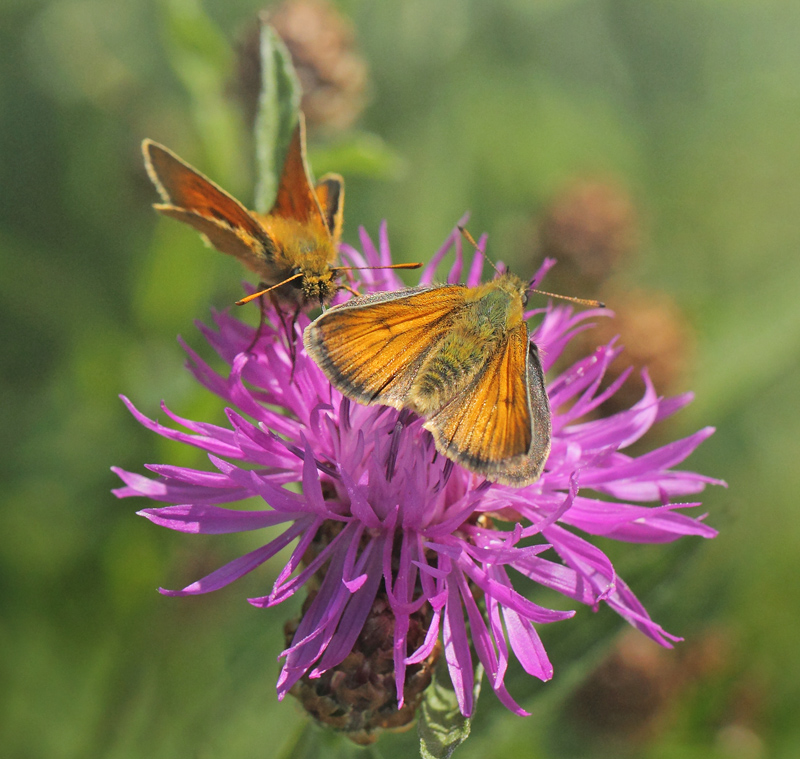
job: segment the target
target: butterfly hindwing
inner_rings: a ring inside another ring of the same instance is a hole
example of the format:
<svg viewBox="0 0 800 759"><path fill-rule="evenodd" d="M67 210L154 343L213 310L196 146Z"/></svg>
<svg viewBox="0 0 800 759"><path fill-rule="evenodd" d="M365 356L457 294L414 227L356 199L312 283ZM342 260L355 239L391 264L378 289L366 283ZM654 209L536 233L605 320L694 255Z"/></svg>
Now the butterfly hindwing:
<svg viewBox="0 0 800 759"><path fill-rule="evenodd" d="M527 366L529 399L532 412L534 434L531 449L525 460L518 462L508 474L511 479L511 484L532 481L539 477L550 453L552 429L550 405L545 385L544 373L539 356L538 348L533 342L529 342Z"/></svg>
<svg viewBox="0 0 800 759"><path fill-rule="evenodd" d="M334 242L340 241L343 224L344 190L344 181L341 175L328 173L321 178L315 189L318 201L329 232Z"/></svg>

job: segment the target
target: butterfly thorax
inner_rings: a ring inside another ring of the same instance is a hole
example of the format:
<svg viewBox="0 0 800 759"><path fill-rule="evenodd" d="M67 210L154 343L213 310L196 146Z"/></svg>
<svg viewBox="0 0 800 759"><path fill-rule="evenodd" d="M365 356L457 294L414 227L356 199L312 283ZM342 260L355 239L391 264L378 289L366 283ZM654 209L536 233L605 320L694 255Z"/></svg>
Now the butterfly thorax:
<svg viewBox="0 0 800 759"><path fill-rule="evenodd" d="M469 291L467 298L467 303L474 304L478 321L485 332L493 334L504 334L510 329L517 327L523 321L524 305L527 289L524 283L516 276L510 273L505 273L496 279Z"/></svg>
<svg viewBox="0 0 800 759"><path fill-rule="evenodd" d="M525 288L521 281L513 275L507 274L494 281L470 291L451 329L424 361L409 394L410 405L423 416L440 409L447 400L473 380L476 375L486 364L486 356L493 353L507 336L510 329L518 326L523 320L523 299Z"/></svg>
<svg viewBox="0 0 800 759"><path fill-rule="evenodd" d="M303 275L277 290L278 295L284 299L309 303L327 303L335 293L336 285L334 281L332 264L336 256L336 247L328 231L294 219L275 216L267 216L259 219L272 239L277 241L275 247L269 251L269 259L259 273L267 284L276 284L298 273Z"/></svg>

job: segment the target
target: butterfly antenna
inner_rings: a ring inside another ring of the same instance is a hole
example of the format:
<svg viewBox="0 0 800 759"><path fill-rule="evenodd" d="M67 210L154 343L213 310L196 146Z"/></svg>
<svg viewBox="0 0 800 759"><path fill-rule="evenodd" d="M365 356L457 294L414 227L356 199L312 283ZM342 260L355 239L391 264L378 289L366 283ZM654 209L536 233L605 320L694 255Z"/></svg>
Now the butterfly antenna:
<svg viewBox="0 0 800 759"><path fill-rule="evenodd" d="M590 307L605 308L605 304L599 300L591 299L585 299L557 294L537 289L529 289L528 292L535 293L562 300ZM480 248L468 230L464 227L458 226L459 231L473 246L477 251L481 253L484 257L492 266L498 274L501 274L497 268Z"/></svg>
<svg viewBox="0 0 800 759"><path fill-rule="evenodd" d="M263 300L260 300L259 305L259 310L260 314L259 319L259 325L255 331L254 336L244 353L248 354L252 352L255 346L260 338L266 323L266 313Z"/></svg>
<svg viewBox="0 0 800 759"><path fill-rule="evenodd" d="M599 308L604 308L606 307L604 302L594 299L586 299L552 293L550 292L537 289L529 289L528 293L534 293L570 302L590 307Z"/></svg>
<svg viewBox="0 0 800 759"><path fill-rule="evenodd" d="M355 267L351 266L347 267L335 267L335 272L346 271L379 270L388 269L418 269L424 265L420 262L414 263L400 263L388 265L371 266Z"/></svg>
<svg viewBox="0 0 800 759"><path fill-rule="evenodd" d="M484 250L481 249L469 231L464 227L458 224L457 228L465 239L474 247L476 251L482 255L485 260L489 263L498 275L502 275L502 274L494 263L489 258Z"/></svg>
<svg viewBox="0 0 800 759"><path fill-rule="evenodd" d="M274 285L267 288L251 294L237 301L235 304L241 306L285 284L303 276L303 272L300 272Z"/></svg>
<svg viewBox="0 0 800 759"><path fill-rule="evenodd" d="M422 267L422 263L419 262L415 263L401 263L388 265L368 266L357 267L353 266L331 268L335 277L341 272L348 272L348 278L354 285L355 282L349 272L355 271L372 270L397 269L416 269ZM351 286L346 284L340 283L338 287L346 290L355 296L360 296L360 293Z"/></svg>

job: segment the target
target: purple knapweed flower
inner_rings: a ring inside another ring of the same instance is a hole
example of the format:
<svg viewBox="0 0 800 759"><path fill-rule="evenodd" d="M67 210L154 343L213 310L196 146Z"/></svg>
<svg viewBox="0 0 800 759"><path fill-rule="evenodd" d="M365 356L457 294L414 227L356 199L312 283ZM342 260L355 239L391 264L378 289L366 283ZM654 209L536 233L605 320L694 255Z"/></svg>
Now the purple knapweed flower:
<svg viewBox="0 0 800 759"><path fill-rule="evenodd" d="M601 346L548 383L552 420L552 449L542 478L523 489L491 484L436 454L431 437L416 416L384 407L353 404L333 388L302 348L301 330L310 322L302 313L288 329L270 309L259 334L226 312L215 314L216 329L201 326L204 335L229 368L221 375L186 346L191 373L227 404L228 427L185 420L163 407L169 419L185 432L146 418L124 399L136 419L156 433L207 451L212 468L209 472L167 465L148 465L155 479L116 469L125 486L115 491L119 497L141 496L173 505L139 511L153 523L187 533L229 533L282 525L281 535L180 590L161 593L182 596L216 591L254 569L294 542L294 549L268 595L250 600L257 607L274 607L306 586L310 593L287 648L277 686L280 699L302 680L312 684L344 663L363 634L384 630L394 712L406 706L410 670L431 659L442 647L462 714L472 714L476 658L483 665L493 691L510 710L525 715L504 687L504 676L511 656L532 676L548 681L554 671L538 635L537 625L568 619L575 611L556 611L534 604L514 588L517 574L594 608L604 601L632 625L664 647L677 639L654 622L601 550L586 538L596 535L628 542L669 542L688 535L712 538L716 531L685 513L700 504L674 502L719 481L675 468L714 432L710 427L636 457L623 452L657 423L690 402L690 395L661 399L645 375L645 396L630 409L602 419L590 414L623 383L625 376L601 390L605 370L622 348L613 343ZM551 305L525 315L541 317L533 336L547 372L573 336L599 311ZM441 259L455 248L455 260L446 281L474 286L480 283L484 258L477 252L463 281L461 237L455 230L422 273L421 283L430 283ZM377 248L362 229L362 253L342 245L342 257L352 266L379 266L391 263L385 224ZM367 292L403 287L392 270L363 270L360 287ZM236 510L220 505L253 497L263 499L264 510ZM369 624L379 599L384 626ZM547 260L537 279L554 263Z"/></svg>

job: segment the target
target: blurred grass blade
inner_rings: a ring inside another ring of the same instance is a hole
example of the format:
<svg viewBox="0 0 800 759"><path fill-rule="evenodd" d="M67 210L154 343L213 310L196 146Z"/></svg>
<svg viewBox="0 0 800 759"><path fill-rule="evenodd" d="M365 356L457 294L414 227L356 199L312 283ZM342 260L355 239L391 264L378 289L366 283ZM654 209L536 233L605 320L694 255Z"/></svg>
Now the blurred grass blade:
<svg viewBox="0 0 800 759"><path fill-rule="evenodd" d="M277 195L278 183L292 132L297 122L302 91L287 48L272 27L262 21L260 41L261 71L262 82L255 124L256 170L256 186L255 209L266 214L271 208Z"/></svg>
<svg viewBox="0 0 800 759"><path fill-rule="evenodd" d="M305 719L299 727L292 740L288 742L279 755L277 759L318 759L322 757L326 759L354 759L365 756L364 749L351 742L340 733L322 726L310 719Z"/></svg>
<svg viewBox="0 0 800 759"><path fill-rule="evenodd" d="M420 740L420 754L423 759L449 759L458 746L468 738L471 730L471 719L465 717L460 713L455 692L452 686L446 666L439 663L433 682L426 691L420 710L418 729ZM475 672L474 700L477 705L483 673L483 666L477 665Z"/></svg>

